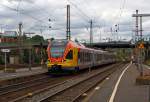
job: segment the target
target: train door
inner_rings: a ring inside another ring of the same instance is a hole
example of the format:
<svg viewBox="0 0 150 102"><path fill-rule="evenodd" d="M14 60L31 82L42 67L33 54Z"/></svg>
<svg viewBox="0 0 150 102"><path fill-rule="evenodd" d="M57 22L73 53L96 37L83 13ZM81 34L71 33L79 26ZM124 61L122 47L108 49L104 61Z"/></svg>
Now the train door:
<svg viewBox="0 0 150 102"><path fill-rule="evenodd" d="M74 48L73 53L73 62L76 67L78 64L78 48Z"/></svg>
<svg viewBox="0 0 150 102"><path fill-rule="evenodd" d="M78 50L78 65L80 69L83 69L84 67L84 60L83 51L82 48L79 52Z"/></svg>
<svg viewBox="0 0 150 102"><path fill-rule="evenodd" d="M90 51L92 52L92 68L95 64L95 55L94 51Z"/></svg>

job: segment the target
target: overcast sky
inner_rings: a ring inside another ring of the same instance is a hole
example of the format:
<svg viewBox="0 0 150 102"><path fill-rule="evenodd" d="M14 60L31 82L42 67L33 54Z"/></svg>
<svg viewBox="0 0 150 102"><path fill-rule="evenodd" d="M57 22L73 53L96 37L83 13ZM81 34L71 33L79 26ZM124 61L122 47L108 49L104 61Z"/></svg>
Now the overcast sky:
<svg viewBox="0 0 150 102"><path fill-rule="evenodd" d="M84 41L84 40L88 41L89 39L89 28L90 24L89 22L92 18L93 22L93 30L94 40L95 42L106 39L110 39L117 40L117 39L130 40L134 34L134 32L132 32L135 28L135 18L132 17L132 14L135 13L135 10L138 9L140 14L141 13L150 13L150 1L148 0L93 0L69 0L67 3L67 0L1 0L0 5L0 26L2 29L2 31L7 30L17 30L18 25L19 21L23 23L23 30L26 32L35 32L36 34L43 35L45 39L46 38L50 38L53 37L58 39L61 38L65 38L66 30L66 6L68 2L71 6L71 31L72 39L76 39ZM143 25L144 35L148 35L150 31L149 30L150 22L149 18L144 18L143 21ZM116 24L120 24L119 25L118 35L114 32L116 28L115 27ZM49 23L48 19L52 19ZM113 32L111 34L111 27ZM50 25L53 28L49 28Z"/></svg>

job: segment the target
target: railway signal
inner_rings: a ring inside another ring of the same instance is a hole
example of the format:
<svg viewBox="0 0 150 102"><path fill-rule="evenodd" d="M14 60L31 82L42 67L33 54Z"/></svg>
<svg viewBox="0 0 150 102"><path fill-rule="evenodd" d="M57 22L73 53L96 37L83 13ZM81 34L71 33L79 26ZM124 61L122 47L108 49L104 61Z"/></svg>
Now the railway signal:
<svg viewBox="0 0 150 102"><path fill-rule="evenodd" d="M139 44L139 49L144 49L144 44L142 43Z"/></svg>

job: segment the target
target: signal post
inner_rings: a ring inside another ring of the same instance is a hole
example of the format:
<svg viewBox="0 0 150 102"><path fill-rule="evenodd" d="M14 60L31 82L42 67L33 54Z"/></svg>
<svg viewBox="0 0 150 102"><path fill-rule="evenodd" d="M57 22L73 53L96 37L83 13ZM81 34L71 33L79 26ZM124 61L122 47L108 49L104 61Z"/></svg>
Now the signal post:
<svg viewBox="0 0 150 102"><path fill-rule="evenodd" d="M136 17L136 29L135 33L137 37L138 41L136 42L140 43L136 46L134 46L138 48L136 49L139 49L138 58L138 67L140 70L140 75L143 76L143 71L142 64L144 56L143 57L143 53L144 49L143 51L144 47L144 42L142 36L143 29L142 26L142 18L145 17L150 17L150 14L140 14L139 15L138 10L136 10L136 14L133 14L132 17ZM139 29L139 17L140 19L140 30ZM139 35L139 30L140 32L140 33Z"/></svg>

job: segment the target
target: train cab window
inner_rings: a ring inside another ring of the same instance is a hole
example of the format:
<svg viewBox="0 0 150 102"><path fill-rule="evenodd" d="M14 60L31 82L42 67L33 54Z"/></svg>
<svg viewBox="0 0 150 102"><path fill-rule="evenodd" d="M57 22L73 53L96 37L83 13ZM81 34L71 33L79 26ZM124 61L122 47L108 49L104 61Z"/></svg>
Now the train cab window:
<svg viewBox="0 0 150 102"><path fill-rule="evenodd" d="M66 59L73 59L73 51L71 49L66 56Z"/></svg>

